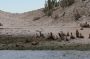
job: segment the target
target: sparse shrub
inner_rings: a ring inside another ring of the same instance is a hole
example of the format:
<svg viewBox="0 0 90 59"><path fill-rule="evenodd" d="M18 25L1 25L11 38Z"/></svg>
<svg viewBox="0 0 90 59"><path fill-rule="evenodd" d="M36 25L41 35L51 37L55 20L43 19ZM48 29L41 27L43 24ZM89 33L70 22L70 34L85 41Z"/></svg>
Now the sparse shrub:
<svg viewBox="0 0 90 59"><path fill-rule="evenodd" d="M39 17L34 17L33 21L39 20L41 18Z"/></svg>
<svg viewBox="0 0 90 59"><path fill-rule="evenodd" d="M47 17L48 16L51 16L53 12L54 11L50 10L46 12Z"/></svg>
<svg viewBox="0 0 90 59"><path fill-rule="evenodd" d="M74 17L76 21L80 19L78 18L81 18L81 16L78 11L77 9L75 10L74 11Z"/></svg>
<svg viewBox="0 0 90 59"><path fill-rule="evenodd" d="M74 0L61 0L60 3L60 5L62 8L67 7L71 5L76 1Z"/></svg>
<svg viewBox="0 0 90 59"><path fill-rule="evenodd" d="M76 39L75 38L72 33L71 34L70 38L72 39Z"/></svg>
<svg viewBox="0 0 90 59"><path fill-rule="evenodd" d="M48 16L51 16L53 12L53 9L58 6L58 4L57 0L47 0L45 3L44 13Z"/></svg>
<svg viewBox="0 0 90 59"><path fill-rule="evenodd" d="M80 34L78 30L76 30L76 37L79 38Z"/></svg>

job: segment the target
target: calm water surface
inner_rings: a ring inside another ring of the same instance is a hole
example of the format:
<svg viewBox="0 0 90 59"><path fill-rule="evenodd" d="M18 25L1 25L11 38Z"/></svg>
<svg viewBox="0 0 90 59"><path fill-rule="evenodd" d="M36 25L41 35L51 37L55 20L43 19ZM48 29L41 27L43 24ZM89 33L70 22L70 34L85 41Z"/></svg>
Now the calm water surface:
<svg viewBox="0 0 90 59"><path fill-rule="evenodd" d="M28 51L30 50L24 51L13 51L5 50L7 51L3 50L5 51L0 51L0 59L90 59L90 51Z"/></svg>

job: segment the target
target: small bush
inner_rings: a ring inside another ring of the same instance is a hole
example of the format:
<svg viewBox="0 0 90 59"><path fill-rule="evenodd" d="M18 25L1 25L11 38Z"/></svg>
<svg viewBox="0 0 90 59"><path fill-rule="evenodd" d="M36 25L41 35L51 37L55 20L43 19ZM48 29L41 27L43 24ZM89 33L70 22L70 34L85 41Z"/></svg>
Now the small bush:
<svg viewBox="0 0 90 59"><path fill-rule="evenodd" d="M54 11L50 10L46 12L47 17L48 16L51 16L53 12Z"/></svg>
<svg viewBox="0 0 90 59"><path fill-rule="evenodd" d="M81 18L80 14L76 13L78 14L74 14L75 20L79 20L80 16Z"/></svg>
<svg viewBox="0 0 90 59"><path fill-rule="evenodd" d="M81 18L81 16L78 11L77 9L75 10L74 11L74 17L76 21L80 19L78 18Z"/></svg>
<svg viewBox="0 0 90 59"><path fill-rule="evenodd" d="M65 7L67 7L71 5L76 1L74 0L61 0L60 2L60 6L64 8Z"/></svg>
<svg viewBox="0 0 90 59"><path fill-rule="evenodd" d="M54 8L58 6L58 4L57 0L47 0L45 3L45 7L43 11L44 11L45 15L50 16L52 15Z"/></svg>

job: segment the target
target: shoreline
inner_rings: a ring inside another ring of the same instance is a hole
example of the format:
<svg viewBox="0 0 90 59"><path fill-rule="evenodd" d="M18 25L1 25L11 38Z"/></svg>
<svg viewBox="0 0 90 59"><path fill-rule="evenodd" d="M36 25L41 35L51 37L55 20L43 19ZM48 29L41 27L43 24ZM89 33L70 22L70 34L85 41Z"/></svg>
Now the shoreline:
<svg viewBox="0 0 90 59"><path fill-rule="evenodd" d="M0 39L0 50L75 50L86 51L90 50L90 44L88 43L82 44L84 43L80 44L82 43L77 43L73 40L75 40L77 41L77 39L72 40L68 41L61 41L61 42L56 40L52 40L50 41L46 40L42 40L38 39L40 41L36 44L32 45L32 42L36 42L34 40L30 40L29 41L30 37L19 37L21 38L15 37L11 37L13 38L9 37L4 38L6 37L2 37L2 39ZM78 39L81 40L83 39ZM1 37L0 36L0 38L1 38ZM7 38L9 39L6 39ZM42 39L42 38L41 37L41 39Z"/></svg>
<svg viewBox="0 0 90 59"><path fill-rule="evenodd" d="M66 46L68 45L64 46L58 46L60 47L51 46L40 46L36 47L38 46L35 46L31 47L33 46L27 47L23 46L19 47L16 47L12 46L14 47L10 46L8 47L7 45L0 47L0 50L33 50L31 51L35 50L33 51L37 50L41 50L40 51L44 50L48 51L49 50L55 51L55 50L59 51L66 50L71 50L84 51L90 51L90 44L75 44L77 45L72 45ZM20 45L19 44L19 46L20 46Z"/></svg>
<svg viewBox="0 0 90 59"><path fill-rule="evenodd" d="M88 33L89 28L84 28L84 30L80 30L80 28L76 28L71 29L72 27L68 29L66 27L65 31L64 28L58 28L56 29L52 27L53 29L51 32L53 32L53 36L54 36L58 35L59 31L62 31L58 29L63 29L63 31L66 35L67 32L71 33L72 32L75 37L75 33L76 29L77 29L81 32L80 33L84 34L85 32L84 38L79 38L71 39L68 41L60 41L60 38L57 39L57 40L51 40L53 39L49 40L49 38L47 41L47 38L43 38L42 36L38 38L35 37L37 32L38 34L36 35L41 35L40 34L40 32L33 31L29 29L25 30L27 29L23 30L22 28L19 30L14 29L16 28L12 29L13 28L8 29L8 30L4 28L5 29L2 28L0 32L1 32L0 35L0 50L87 50L85 51L90 50L90 46L89 48L90 44L90 39L88 39L88 37L89 31ZM43 29L44 29L41 34L47 33L46 35L47 37L48 35L48 34L49 33L49 35L51 34L49 32L51 31L49 29L52 29L50 28L49 28L48 27L48 32L46 30L46 32L43 33L43 31L45 31L44 27ZM34 30L36 30L35 28ZM29 30L31 31L28 31ZM5 34L2 34L3 33ZM13 35L14 34L16 35ZM55 38L56 39L56 36ZM35 45L32 45L33 44Z"/></svg>

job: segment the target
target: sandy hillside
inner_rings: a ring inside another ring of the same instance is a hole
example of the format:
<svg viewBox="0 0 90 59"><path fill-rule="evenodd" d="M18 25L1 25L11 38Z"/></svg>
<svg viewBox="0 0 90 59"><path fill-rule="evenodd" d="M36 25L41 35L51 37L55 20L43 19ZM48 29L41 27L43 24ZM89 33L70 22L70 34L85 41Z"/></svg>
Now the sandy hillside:
<svg viewBox="0 0 90 59"><path fill-rule="evenodd" d="M43 10L44 9L40 9L32 11L21 13L12 13L1 11L0 12L0 21L3 25L3 27L23 27L38 26L43 26L41 25L46 26L44 25L49 26L53 26L58 25L58 26L62 24L62 25L65 24L68 26L69 25L73 22L73 23L75 27L75 22L77 25L77 23L85 21L89 21L90 15L90 9L89 11L90 7L90 1L88 0L87 0L83 2L80 0L75 0L75 3L72 5L68 7L63 9L64 8L58 7L57 7L53 13L52 17L48 17L44 15ZM80 17L79 21L76 22L75 19L74 14L77 14L75 13L79 13L81 17ZM38 17L39 17L41 18L37 20L33 20ZM54 19L57 14L58 18L59 19ZM68 24L66 24L67 22Z"/></svg>

